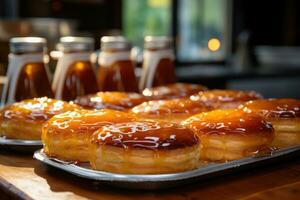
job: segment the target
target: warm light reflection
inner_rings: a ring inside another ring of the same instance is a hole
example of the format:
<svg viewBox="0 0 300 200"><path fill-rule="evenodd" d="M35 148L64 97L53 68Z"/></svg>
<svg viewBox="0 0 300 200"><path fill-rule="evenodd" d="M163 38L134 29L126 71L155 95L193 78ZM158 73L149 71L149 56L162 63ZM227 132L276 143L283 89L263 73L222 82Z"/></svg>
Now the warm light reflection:
<svg viewBox="0 0 300 200"><path fill-rule="evenodd" d="M63 52L59 51L51 51L50 54L51 58L57 60L61 57L63 56Z"/></svg>
<svg viewBox="0 0 300 200"><path fill-rule="evenodd" d="M76 66L76 69L80 70L84 70L85 68L85 63L82 62L78 62Z"/></svg>
<svg viewBox="0 0 300 200"><path fill-rule="evenodd" d="M208 40L208 49L212 51L218 51L220 49L221 45L221 43L219 39L215 38L212 38Z"/></svg>
<svg viewBox="0 0 300 200"><path fill-rule="evenodd" d="M33 70L34 66L30 64L28 64L25 69L26 73L28 76L32 76L33 72L34 68Z"/></svg>

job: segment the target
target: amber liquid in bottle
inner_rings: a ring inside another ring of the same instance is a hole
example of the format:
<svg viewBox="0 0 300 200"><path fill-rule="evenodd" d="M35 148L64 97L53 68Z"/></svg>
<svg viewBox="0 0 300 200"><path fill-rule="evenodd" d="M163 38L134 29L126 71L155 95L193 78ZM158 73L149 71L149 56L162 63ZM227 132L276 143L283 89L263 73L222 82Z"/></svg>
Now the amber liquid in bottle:
<svg viewBox="0 0 300 200"><path fill-rule="evenodd" d="M98 87L96 77L93 70L92 64L88 61L77 61L70 65L66 74L62 93L62 99L67 101L74 100L76 97L98 92Z"/></svg>
<svg viewBox="0 0 300 200"><path fill-rule="evenodd" d="M164 58L160 59L157 65L158 66L143 66L143 70L147 70L144 78L145 78L141 86L141 89L143 89L147 87L152 87L164 85L174 83L176 82L176 77L174 67L174 63L172 59L170 58ZM154 74L153 79L154 80L150 81L151 85L147 85L149 84L149 80L150 72L152 67L155 67L155 71ZM159 51L155 49L156 50L147 50L150 51ZM144 64L149 62L145 61L144 60ZM150 59L152 58L147 58Z"/></svg>
<svg viewBox="0 0 300 200"><path fill-rule="evenodd" d="M138 86L137 81L135 76L134 67L131 61L129 60L124 60L122 61L118 61L107 67L105 66L100 66L98 72L98 82L100 91L115 91L134 92L138 92Z"/></svg>
<svg viewBox="0 0 300 200"><path fill-rule="evenodd" d="M55 97L52 91L50 82L48 79L47 73L45 69L45 67L43 63L30 63L23 66L17 81L16 91L15 96L15 100L17 101L21 101L21 100L33 98L46 96L51 98Z"/></svg>
<svg viewBox="0 0 300 200"><path fill-rule="evenodd" d="M155 74L154 75L154 79L152 85L152 87L164 85L174 83L176 82L176 78L173 61L171 59L167 58L162 58L164 59L161 59L156 68Z"/></svg>

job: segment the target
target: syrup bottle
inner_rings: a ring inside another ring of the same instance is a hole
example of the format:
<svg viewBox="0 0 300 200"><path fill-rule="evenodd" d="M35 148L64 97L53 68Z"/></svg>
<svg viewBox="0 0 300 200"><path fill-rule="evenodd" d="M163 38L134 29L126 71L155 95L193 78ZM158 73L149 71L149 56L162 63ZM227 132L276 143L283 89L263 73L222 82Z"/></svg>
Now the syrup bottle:
<svg viewBox="0 0 300 200"><path fill-rule="evenodd" d="M115 91L134 92L138 92L138 86L135 74L134 64L130 58L130 54L131 46L129 42L125 38L121 36L106 36L101 38L101 51L98 62L99 66L98 73L98 83L100 91Z"/></svg>
<svg viewBox="0 0 300 200"><path fill-rule="evenodd" d="M64 54L59 58L55 72L52 87L55 93L56 98L68 101L73 100L77 97L97 92L98 88L97 81L93 66L90 60L90 57L94 47L94 41L92 38L84 37L73 37L70 36L66 37L62 37L58 46L58 49Z"/></svg>
<svg viewBox="0 0 300 200"><path fill-rule="evenodd" d="M172 47L172 42L171 38L167 37L146 36L144 40L144 49L143 62L141 78L139 84L139 88L141 91L146 88L158 86L167 84L176 83L176 77L174 67L174 55Z"/></svg>
<svg viewBox="0 0 300 200"><path fill-rule="evenodd" d="M46 43L46 39L38 37L16 37L10 39L10 45L9 64L7 72L7 78L8 82L4 86L1 102L2 105L9 104L26 99L29 99L37 97L42 97L46 96L52 98L54 95L51 89L51 85L49 79L49 72L48 67L45 62Z"/></svg>

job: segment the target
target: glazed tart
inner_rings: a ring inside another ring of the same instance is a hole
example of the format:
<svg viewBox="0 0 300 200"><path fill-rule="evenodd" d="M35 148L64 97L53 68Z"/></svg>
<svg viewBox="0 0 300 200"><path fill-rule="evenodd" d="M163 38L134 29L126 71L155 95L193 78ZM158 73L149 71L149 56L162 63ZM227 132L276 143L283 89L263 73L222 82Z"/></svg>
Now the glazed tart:
<svg viewBox="0 0 300 200"><path fill-rule="evenodd" d="M211 90L207 91L204 91L197 94L191 96L190 99L196 101L200 101L215 108L216 109L231 109L236 108L243 103L247 101L258 99L261 99L262 97L261 95L253 91L249 91L229 90Z"/></svg>
<svg viewBox="0 0 300 200"><path fill-rule="evenodd" d="M185 99L179 99L161 100L157 100L145 102L131 109L131 112L135 114L140 117L147 119L158 119L176 122L180 122L185 119L193 115L198 113L210 111L212 108L199 101L193 101L187 98Z"/></svg>
<svg viewBox="0 0 300 200"><path fill-rule="evenodd" d="M173 123L167 122L141 121L135 121L137 122L122 123L105 126L94 133L91 140L90 155L90 163L93 169L98 170L116 173L127 174L157 174L181 172L197 168L199 160L199 155L200 151L199 140L195 134L190 130L182 126Z"/></svg>
<svg viewBox="0 0 300 200"><path fill-rule="evenodd" d="M148 99L142 95L137 93L115 92L99 92L95 94L78 97L74 102L79 105L86 109L105 109L122 110L126 110L131 108L137 105L142 103Z"/></svg>
<svg viewBox="0 0 300 200"><path fill-rule="evenodd" d="M269 122L271 122L275 130L275 137L273 145L277 147L287 147L300 144L300 100L292 99L269 99L265 100L260 100L250 101L239 107L246 112L253 113L257 113L261 115Z"/></svg>
<svg viewBox="0 0 300 200"><path fill-rule="evenodd" d="M44 125L42 135L42 140L44 148L44 152L49 156L58 158L64 160L75 161L88 162L88 148L90 140L91 135L98 129L105 125L108 125L116 123L134 121L135 117L129 114L119 111L105 109L101 110L82 110L67 112L53 117Z"/></svg>
<svg viewBox="0 0 300 200"><path fill-rule="evenodd" d="M37 140L41 140L42 126L43 124L52 117L57 114L78 109L80 109L80 107L72 103L65 102L60 100L51 99L46 97L41 98L37 98L26 100L9 105L8 105L1 109L0 114L0 135L7 138L16 139Z"/></svg>
<svg viewBox="0 0 300 200"><path fill-rule="evenodd" d="M252 113L246 113L237 109L231 110L216 110L209 112L198 114L187 119L182 124L188 127L192 130L199 136L201 143L201 158L206 160L219 161L223 161L239 159L245 157L256 154L262 150L268 149L274 138L274 130L271 124L265 121L260 115Z"/></svg>
<svg viewBox="0 0 300 200"><path fill-rule="evenodd" d="M170 84L168 85L155 87L151 88L147 88L143 90L142 94L148 98L155 100L166 99L181 98L188 97L191 95L201 91L207 90L208 89L204 86L195 84L179 83L174 83L176 84Z"/></svg>

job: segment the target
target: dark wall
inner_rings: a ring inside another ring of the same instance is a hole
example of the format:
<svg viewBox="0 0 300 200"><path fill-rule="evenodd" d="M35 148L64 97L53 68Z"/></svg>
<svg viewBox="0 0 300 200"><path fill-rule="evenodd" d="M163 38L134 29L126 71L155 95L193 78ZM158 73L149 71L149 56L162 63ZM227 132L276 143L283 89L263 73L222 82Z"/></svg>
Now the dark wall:
<svg viewBox="0 0 300 200"><path fill-rule="evenodd" d="M121 6L122 0L79 0L11 0L16 2L18 15L19 18L41 17L54 18L76 19L79 23L79 30L87 30L91 32L95 31L104 30L121 29L121 21L122 11ZM5 12L9 9L11 2L8 0L1 0L0 7L0 16L5 18L9 18L11 14L9 12Z"/></svg>
<svg viewBox="0 0 300 200"><path fill-rule="evenodd" d="M275 0L271 1L261 0L233 0L233 47L235 47L238 36L242 31L247 30L251 33L251 42L255 45L287 45L300 46L300 12L296 12L300 9L300 1L296 0ZM122 0L0 0L0 17L8 17L13 14L8 11L13 5L17 4L17 15L20 17L43 17L64 18L79 20L79 30L90 32L95 35L101 35L101 31L110 30L120 30L122 27ZM177 18L173 8L173 19ZM176 28L176 22L172 25ZM174 27L172 32L177 31ZM177 0L173 0L176 5Z"/></svg>
<svg viewBox="0 0 300 200"><path fill-rule="evenodd" d="M239 33L244 30L248 30L251 34L251 38L254 45L291 45L293 46L300 45L300 13L296 11L300 9L300 1L294 0L275 0L271 1L251 0L234 0L233 6L234 10L234 21L233 38L237 38Z"/></svg>

